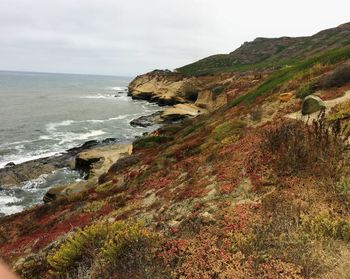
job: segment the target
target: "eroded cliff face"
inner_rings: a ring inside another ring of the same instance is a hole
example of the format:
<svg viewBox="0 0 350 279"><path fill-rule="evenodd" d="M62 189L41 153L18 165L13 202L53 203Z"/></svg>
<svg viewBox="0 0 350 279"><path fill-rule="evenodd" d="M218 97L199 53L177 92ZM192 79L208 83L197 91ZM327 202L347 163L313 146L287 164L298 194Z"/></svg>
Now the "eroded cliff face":
<svg viewBox="0 0 350 279"><path fill-rule="evenodd" d="M169 71L164 71L156 70L149 73L138 76L129 84L129 94L135 99L142 99L157 103L161 105L172 105L184 103L189 103L193 104L199 108L211 111L218 109L237 96L241 92L254 85L265 75L261 74L258 75L249 73L223 73L206 76L188 76Z"/></svg>
<svg viewBox="0 0 350 279"><path fill-rule="evenodd" d="M171 105L179 103L187 102L184 95L185 89L187 83L191 82L191 78L187 78L182 75L166 71L159 71L157 70L152 72L138 76L129 84L129 94L135 99L142 99L150 101L159 103L161 105Z"/></svg>

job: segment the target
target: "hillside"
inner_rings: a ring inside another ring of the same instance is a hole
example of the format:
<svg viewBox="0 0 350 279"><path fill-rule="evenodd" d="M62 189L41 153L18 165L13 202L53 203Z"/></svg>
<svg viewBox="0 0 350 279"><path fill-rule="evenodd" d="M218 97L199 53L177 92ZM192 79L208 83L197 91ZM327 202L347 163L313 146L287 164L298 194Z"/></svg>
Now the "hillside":
<svg viewBox="0 0 350 279"><path fill-rule="evenodd" d="M18 214L0 218L0 255L23 278L189 278L193 279L314 278L347 278L350 273L349 261L350 249L350 162L349 144L350 94L350 47L343 47L349 24L321 32L314 36L330 42L324 50L314 42L312 48L300 47L291 58L296 60L287 67L265 70L252 66L251 72L228 72L191 77L177 73L158 71L139 76L129 86L131 96L157 102L161 99L171 100L170 104L193 105L208 109L207 113L165 125L153 132L135 140L131 149L125 146L123 155L104 173L93 172L95 176L79 188L70 184L64 189L53 189L47 203ZM284 59L283 51L277 52L272 39L260 39L241 48L240 63L261 63L254 47L260 41L269 52L269 61ZM85 152L88 172L103 163L89 158ZM292 48L291 41L297 46L300 39L276 39ZM345 39L332 43L328 36Z"/></svg>
<svg viewBox="0 0 350 279"><path fill-rule="evenodd" d="M190 75L196 75L227 71L242 71L265 68L279 67L316 54L325 51L346 46L350 44L350 23L346 23L335 28L327 29L309 37L300 37L262 38L258 38L251 42L246 42L238 49L228 54L214 55L203 59L191 64L176 69L177 72Z"/></svg>

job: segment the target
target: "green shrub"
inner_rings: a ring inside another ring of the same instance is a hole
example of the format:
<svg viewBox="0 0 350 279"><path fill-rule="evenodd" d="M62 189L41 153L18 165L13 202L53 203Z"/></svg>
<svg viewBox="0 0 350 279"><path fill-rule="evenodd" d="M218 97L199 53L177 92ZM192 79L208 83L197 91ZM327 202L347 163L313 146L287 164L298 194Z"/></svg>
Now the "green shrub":
<svg viewBox="0 0 350 279"><path fill-rule="evenodd" d="M250 91L246 94L239 97L233 100L229 105L232 107L242 103L249 104L255 101L257 97L269 94L280 87L281 85L290 80L297 75L299 75L314 66L318 64L324 64L322 65L330 64L330 65L349 58L350 56L350 48L349 47L345 48L332 50L302 61L292 63L290 66L287 65L280 70L271 75L267 80L256 88Z"/></svg>
<svg viewBox="0 0 350 279"><path fill-rule="evenodd" d="M334 87L338 87L350 82L350 65L342 65L337 68L331 73L321 78L320 83L320 87L326 89Z"/></svg>
<svg viewBox="0 0 350 279"><path fill-rule="evenodd" d="M340 194L345 197L350 197L350 178L346 177L343 177L336 185L336 187L339 193Z"/></svg>
<svg viewBox="0 0 350 279"><path fill-rule="evenodd" d="M136 140L136 141L133 142L133 147L136 148L146 148L155 147L161 144L169 141L172 140L172 137L164 136L147 136Z"/></svg>
<svg viewBox="0 0 350 279"><path fill-rule="evenodd" d="M102 209L102 207L106 205L106 202L104 201L92 201L94 202L90 202L85 205L83 209L83 212L89 213L92 212L96 212Z"/></svg>
<svg viewBox="0 0 350 279"><path fill-rule="evenodd" d="M334 122L340 120L349 120L350 118L350 101L346 101L348 102L344 102L334 107L327 115L327 120L331 122Z"/></svg>
<svg viewBox="0 0 350 279"><path fill-rule="evenodd" d="M324 211L314 216L302 216L302 225L305 231L310 234L315 238L322 238L327 237L346 241L350 241L350 221L335 216L331 216L328 211Z"/></svg>
<svg viewBox="0 0 350 279"><path fill-rule="evenodd" d="M154 236L145 229L143 223L128 221L130 222L118 221L114 223L97 223L79 230L73 234L65 241L60 245L58 249L50 253L47 258L49 264L57 275L63 276L67 274L71 276L78 273L83 266L88 274L94 274L93 278L110 278L107 276L118 272L123 279L122 274L138 270L144 259L150 257L149 251L145 252Z"/></svg>
<svg viewBox="0 0 350 279"><path fill-rule="evenodd" d="M222 93L225 89L225 87L220 85L221 86L217 86L215 87L211 90L214 95L218 95Z"/></svg>
<svg viewBox="0 0 350 279"><path fill-rule="evenodd" d="M219 125L213 130L212 134L213 138L217 141L221 141L224 139L228 137L234 137L237 139L241 137L243 132L243 129L246 125L246 123L240 120L230 120Z"/></svg>
<svg viewBox="0 0 350 279"><path fill-rule="evenodd" d="M297 97L302 99L310 95L316 91L318 85L317 81L313 80L312 81L302 84L297 91L296 95Z"/></svg>
<svg viewBox="0 0 350 279"><path fill-rule="evenodd" d="M72 235L60 246L58 250L48 255L48 262L52 268L56 271L60 273L64 273L73 268L77 268L80 263L85 262L88 264L89 260L93 259L96 255L97 251L102 247L106 239L109 232L110 225L105 223L97 223L83 229L80 229Z"/></svg>
<svg viewBox="0 0 350 279"><path fill-rule="evenodd" d="M187 129L185 131L183 136L185 137L190 134L192 133L204 125L203 121L202 123L196 123L192 125Z"/></svg>

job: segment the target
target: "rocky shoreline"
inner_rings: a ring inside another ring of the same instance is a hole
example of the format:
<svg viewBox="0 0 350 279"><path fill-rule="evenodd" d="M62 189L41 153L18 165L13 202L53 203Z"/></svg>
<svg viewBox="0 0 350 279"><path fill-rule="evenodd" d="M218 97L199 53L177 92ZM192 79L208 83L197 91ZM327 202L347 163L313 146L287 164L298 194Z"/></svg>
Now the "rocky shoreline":
<svg viewBox="0 0 350 279"><path fill-rule="evenodd" d="M63 153L52 156L37 159L24 162L16 165L10 163L10 166L0 169L0 185L17 185L22 182L34 179L38 177L43 174L49 173L62 168L74 168L74 160L76 156L80 153L100 146L104 146L115 143L116 139L112 138L108 138L101 141L94 140L88 141L81 145L70 149Z"/></svg>
<svg viewBox="0 0 350 279"><path fill-rule="evenodd" d="M58 185L51 187L43 198L44 202L48 202L53 200L60 196L65 196L69 194L87 190L91 186L96 185L100 176L107 172L110 167L119 159L132 154L132 147L131 143L120 143L116 138L107 138L101 141L93 140L85 142L81 145L68 150L60 154L28 161L18 164L8 163L6 167L0 169L0 184L3 189L8 189L12 187L17 187L23 183L29 181L36 179L42 175L49 174L61 169L66 168L79 171L83 180L76 183L72 183L67 185ZM161 110L150 115L145 115L131 121L130 125L134 127L148 127L156 125L162 125L177 122L189 117L192 118L207 111L197 107L190 103L177 103L172 106L168 106Z"/></svg>

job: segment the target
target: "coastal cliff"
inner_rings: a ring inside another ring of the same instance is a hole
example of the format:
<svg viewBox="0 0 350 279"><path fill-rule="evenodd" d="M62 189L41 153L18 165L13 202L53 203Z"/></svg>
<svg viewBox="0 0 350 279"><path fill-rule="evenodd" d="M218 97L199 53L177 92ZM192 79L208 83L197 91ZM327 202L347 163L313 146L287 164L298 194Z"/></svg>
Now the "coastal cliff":
<svg viewBox="0 0 350 279"><path fill-rule="evenodd" d="M147 100L151 102L155 102L161 105L192 104L200 108L212 111L221 107L249 88L255 85L262 79L268 75L269 71L252 72L242 73L222 73L205 76L188 76L166 70L167 71L156 70L139 76L138 76L130 83L128 88L130 96L134 99L140 99Z"/></svg>
<svg viewBox="0 0 350 279"><path fill-rule="evenodd" d="M306 56L300 55L296 61L272 67L216 72L209 75L193 75L161 71L156 71L137 77L129 86L130 95L136 99L145 99L188 111L189 106L195 112L197 108L207 111L197 116L161 127L157 130L134 140L131 154L113 158L117 161L97 172L89 188L56 197L46 203L17 214L0 218L0 254L22 278L269 278L345 278L349 273L348 256L350 252L350 185L349 121L350 117L350 47L345 38L334 47L325 45L322 51L318 49ZM258 50L252 49L252 62ZM99 158L98 151L92 157ZM83 158L90 158L86 152Z"/></svg>
<svg viewBox="0 0 350 279"><path fill-rule="evenodd" d="M189 78L187 78L182 75L174 73L170 71L155 70L147 74L141 75L135 78L128 86L129 94L133 99L140 99L147 100L152 102L156 102L161 105L171 105L186 102L186 98L185 93L186 85L192 80Z"/></svg>

